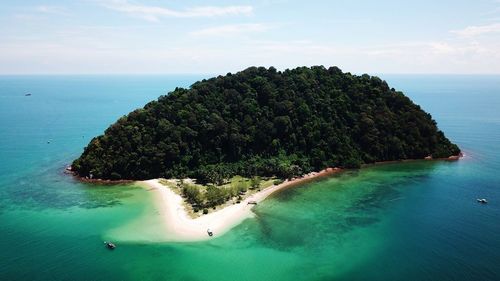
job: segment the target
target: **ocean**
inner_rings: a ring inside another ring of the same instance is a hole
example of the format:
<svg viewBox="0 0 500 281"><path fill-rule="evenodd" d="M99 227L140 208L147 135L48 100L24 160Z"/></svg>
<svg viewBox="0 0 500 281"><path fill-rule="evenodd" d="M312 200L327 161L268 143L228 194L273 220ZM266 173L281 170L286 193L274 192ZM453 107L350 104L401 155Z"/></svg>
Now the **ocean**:
<svg viewBox="0 0 500 281"><path fill-rule="evenodd" d="M151 193L135 185L105 186L83 184L63 173L64 167L80 154L87 143L120 117L177 87L186 87L196 81L207 77L201 75L69 76L0 76L0 280L395 280L500 280L500 100L500 76L472 75L380 75L390 86L402 91L433 116L447 136L464 150L465 157L459 161L422 161L382 165L346 172L279 192L255 207L256 218L248 219L224 235L209 241L190 243L160 243L155 241L161 234L159 219L152 205ZM119 246L113 251L107 250L102 242L107 240L113 240ZM475 198L488 198L489 204L478 204Z"/></svg>

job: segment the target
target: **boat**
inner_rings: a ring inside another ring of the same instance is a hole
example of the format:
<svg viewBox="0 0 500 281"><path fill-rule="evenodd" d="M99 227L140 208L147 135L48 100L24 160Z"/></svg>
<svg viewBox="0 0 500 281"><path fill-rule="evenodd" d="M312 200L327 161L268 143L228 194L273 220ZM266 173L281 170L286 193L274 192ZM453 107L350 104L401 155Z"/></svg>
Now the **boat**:
<svg viewBox="0 0 500 281"><path fill-rule="evenodd" d="M207 229L207 233L209 236L213 236L213 232L209 229Z"/></svg>
<svg viewBox="0 0 500 281"><path fill-rule="evenodd" d="M107 248L112 250L116 248L116 245L110 242L106 242L106 241L104 242Z"/></svg>
<svg viewBox="0 0 500 281"><path fill-rule="evenodd" d="M64 173L68 174L72 174L73 173L72 166L67 166L64 171Z"/></svg>
<svg viewBox="0 0 500 281"><path fill-rule="evenodd" d="M31 96L31 93L26 93L25 96Z"/></svg>
<svg viewBox="0 0 500 281"><path fill-rule="evenodd" d="M253 200L249 201L248 201L247 205L251 204L256 205L257 205L257 201Z"/></svg>
<svg viewBox="0 0 500 281"><path fill-rule="evenodd" d="M481 199L477 199L478 202L484 204L488 203L489 202L485 199L483 198Z"/></svg>

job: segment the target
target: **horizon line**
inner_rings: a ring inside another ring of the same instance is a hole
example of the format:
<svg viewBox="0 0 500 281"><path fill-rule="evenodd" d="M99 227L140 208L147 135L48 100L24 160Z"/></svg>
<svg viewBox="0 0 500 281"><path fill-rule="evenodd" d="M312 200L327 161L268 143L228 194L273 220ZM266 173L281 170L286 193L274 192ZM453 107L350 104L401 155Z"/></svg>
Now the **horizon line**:
<svg viewBox="0 0 500 281"><path fill-rule="evenodd" d="M230 71L223 74L219 73L201 73L189 72L178 72L180 73L170 72L159 73L154 72L150 73L146 72L142 73L126 73L128 72L120 73L53 73L0 73L0 76L107 76L147 76L190 75L202 76L209 75L214 77L227 75L228 73L235 74L244 70L238 70L240 71L232 72ZM367 74L372 76L383 75L452 75L483 76L500 76L500 73L460 73L438 72L435 73L431 72L427 73L423 72L418 72L414 73L410 72L376 72L374 73L364 72L342 71L345 73L350 73L356 75L360 75ZM283 71L282 69L277 71Z"/></svg>

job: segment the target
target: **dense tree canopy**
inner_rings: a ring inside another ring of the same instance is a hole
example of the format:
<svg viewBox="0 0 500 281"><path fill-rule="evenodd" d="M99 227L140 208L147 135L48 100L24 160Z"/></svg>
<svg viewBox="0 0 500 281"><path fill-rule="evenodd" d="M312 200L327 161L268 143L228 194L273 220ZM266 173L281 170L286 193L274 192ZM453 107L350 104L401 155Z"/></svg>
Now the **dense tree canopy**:
<svg viewBox="0 0 500 281"><path fill-rule="evenodd" d="M79 175L105 179L143 179L163 177L192 177L209 182L220 182L234 174L288 177L327 167L359 167L361 163L405 159L420 159L430 155L434 157L447 157L461 152L456 145L451 143L437 127L432 117L402 93L390 88L384 80L364 74L360 76L344 73L336 67L325 68L321 66L311 67L302 67L281 72L274 68L252 67L240 72L196 82L189 89L177 88L172 92L121 118L107 129L104 134L91 140L81 156L73 162L73 168Z"/></svg>

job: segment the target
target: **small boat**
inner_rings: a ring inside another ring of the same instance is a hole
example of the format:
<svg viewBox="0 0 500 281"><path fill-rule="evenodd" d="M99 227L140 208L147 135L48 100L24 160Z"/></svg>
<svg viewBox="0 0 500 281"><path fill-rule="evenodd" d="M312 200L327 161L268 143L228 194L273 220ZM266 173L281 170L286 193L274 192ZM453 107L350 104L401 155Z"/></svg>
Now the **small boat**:
<svg viewBox="0 0 500 281"><path fill-rule="evenodd" d="M257 205L257 201L253 200L249 201L248 201L247 205L250 204Z"/></svg>
<svg viewBox="0 0 500 281"><path fill-rule="evenodd" d="M25 96L31 96L33 94L29 93L26 93Z"/></svg>
<svg viewBox="0 0 500 281"><path fill-rule="evenodd" d="M209 229L207 229L207 233L209 236L213 236L213 232Z"/></svg>
<svg viewBox="0 0 500 281"><path fill-rule="evenodd" d="M73 174L73 171L71 166L67 166L64 171L65 174Z"/></svg>
<svg viewBox="0 0 500 281"><path fill-rule="evenodd" d="M107 248L112 250L116 248L116 245L110 242L106 242L106 241L104 242Z"/></svg>
<svg viewBox="0 0 500 281"><path fill-rule="evenodd" d="M484 204L488 203L489 202L485 199L483 198L481 199L477 199L478 202Z"/></svg>

